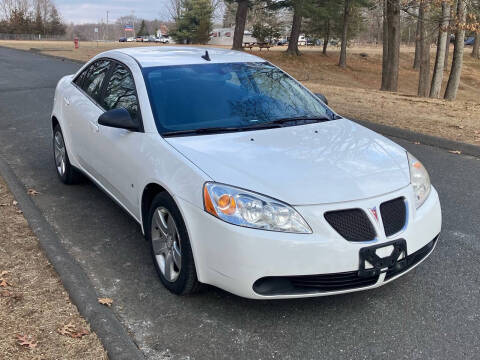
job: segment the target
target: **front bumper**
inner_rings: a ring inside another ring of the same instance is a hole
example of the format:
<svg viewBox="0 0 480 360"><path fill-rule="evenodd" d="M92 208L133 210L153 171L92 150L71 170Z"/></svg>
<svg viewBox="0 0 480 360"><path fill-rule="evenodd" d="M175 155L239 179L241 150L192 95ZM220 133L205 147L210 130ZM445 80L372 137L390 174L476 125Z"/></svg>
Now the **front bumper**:
<svg viewBox="0 0 480 360"><path fill-rule="evenodd" d="M393 280L411 270L428 256L433 250L436 244L436 239L441 229L441 210L437 192L433 187L430 196L419 209L415 209L413 189L409 186L397 191L374 198L344 203L295 207L305 219L313 230L313 234L292 234L244 228L223 222L181 198L176 199L186 223L191 242L199 280L243 297L261 299L306 297L330 295L375 288ZM366 210L398 197L404 197L407 201L407 223L403 230L389 238L383 235L382 223L376 223L372 215L366 211L377 230L378 236L374 240L366 242L350 242L341 237L326 221L323 214L328 211L352 208L361 208ZM359 269L359 253L361 248L390 242L396 239L405 239L407 248L407 256L421 253L422 257L415 257L415 261L398 273L384 271L374 278L359 284L342 288L289 287L283 279L326 276L336 281L334 276L345 275L350 280ZM282 279L281 286L267 287L259 287L259 283L271 278Z"/></svg>

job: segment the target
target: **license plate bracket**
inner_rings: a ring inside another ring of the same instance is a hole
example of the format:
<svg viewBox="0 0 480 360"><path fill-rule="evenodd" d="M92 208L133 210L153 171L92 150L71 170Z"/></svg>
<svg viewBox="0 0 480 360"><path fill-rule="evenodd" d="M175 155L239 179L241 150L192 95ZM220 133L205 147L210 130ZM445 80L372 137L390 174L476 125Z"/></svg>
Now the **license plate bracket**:
<svg viewBox="0 0 480 360"><path fill-rule="evenodd" d="M406 266L407 247L405 239L399 239L388 242L363 248L360 249L359 254L360 259L358 275L361 277L369 277L378 275L382 272L386 272L389 269L395 268L399 270ZM380 257L377 253L377 249L389 246L393 246L393 249L390 255L386 257ZM397 260L403 251L404 256L401 260ZM366 268L366 260L371 266L370 268Z"/></svg>

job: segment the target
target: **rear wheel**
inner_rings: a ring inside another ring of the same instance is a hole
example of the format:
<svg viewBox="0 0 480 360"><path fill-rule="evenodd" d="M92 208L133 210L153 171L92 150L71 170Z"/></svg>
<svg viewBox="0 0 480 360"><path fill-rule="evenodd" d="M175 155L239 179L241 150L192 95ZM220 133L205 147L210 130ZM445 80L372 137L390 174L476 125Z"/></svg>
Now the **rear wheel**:
<svg viewBox="0 0 480 360"><path fill-rule="evenodd" d="M166 193L159 193L154 199L151 206L145 229L146 236L151 245L151 251L154 264L160 279L164 286L173 293L180 295L184 295L193 293L199 290L200 284L197 279L196 270L190 243L184 222L179 210L172 198Z"/></svg>
<svg viewBox="0 0 480 360"><path fill-rule="evenodd" d="M55 165L58 177L65 184L72 184L76 183L80 180L82 176L77 169L74 168L70 163L64 139L62 131L59 125L57 124L54 129L53 134L53 148Z"/></svg>

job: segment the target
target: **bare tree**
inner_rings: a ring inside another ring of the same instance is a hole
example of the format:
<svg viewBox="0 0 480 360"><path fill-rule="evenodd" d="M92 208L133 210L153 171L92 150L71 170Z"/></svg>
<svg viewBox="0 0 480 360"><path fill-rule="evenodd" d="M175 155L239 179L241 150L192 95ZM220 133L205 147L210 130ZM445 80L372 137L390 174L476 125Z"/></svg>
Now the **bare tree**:
<svg viewBox="0 0 480 360"><path fill-rule="evenodd" d="M298 1L294 1L293 10L293 17L292 24L289 41L287 50L287 54L300 55L300 52L298 48L298 39L300 34L301 28L302 18L300 5Z"/></svg>
<svg viewBox="0 0 480 360"><path fill-rule="evenodd" d="M475 38L472 51L471 56L477 59L480 59L480 31L477 31L475 35Z"/></svg>
<svg viewBox="0 0 480 360"><path fill-rule="evenodd" d="M415 51L413 67L417 71L420 67L421 47L421 24L419 13L418 14L416 26L415 41Z"/></svg>
<svg viewBox="0 0 480 360"><path fill-rule="evenodd" d="M418 21L420 24L420 67L418 87L418 96L424 97L428 96L429 92L430 59L430 41L428 32L426 24L428 9L428 5L426 1L421 1L419 9Z"/></svg>
<svg viewBox="0 0 480 360"><path fill-rule="evenodd" d="M344 7L343 20L342 31L341 48L339 62L339 66L343 68L347 67L346 66L346 54L348 39L348 27L350 14L350 10L351 0L344 0Z"/></svg>
<svg viewBox="0 0 480 360"><path fill-rule="evenodd" d="M243 50L243 39L247 17L247 15L249 4L249 0L238 0L237 3L238 5L236 13L235 22L235 26L232 50Z"/></svg>
<svg viewBox="0 0 480 360"><path fill-rule="evenodd" d="M459 85L463 62L464 46L465 30L463 26L466 22L466 4L465 0L458 0L457 7L457 18L458 22L456 26L454 48L452 64L451 70L445 93L444 98L448 100L455 100L457 95Z"/></svg>
<svg viewBox="0 0 480 360"><path fill-rule="evenodd" d="M387 9L387 4L388 0L382 0L383 16L383 37L382 35L383 40L382 65L382 77L381 90L387 90L387 83L388 63L388 49L389 51L388 42L388 32Z"/></svg>
<svg viewBox="0 0 480 360"><path fill-rule="evenodd" d="M443 73L445 61L446 49L447 44L446 41L448 33L448 27L450 12L450 4L446 1L442 1L442 15L441 20L439 26L439 32L438 36L436 57L435 62L434 69L430 91L430 98L439 98L443 79Z"/></svg>
<svg viewBox="0 0 480 360"><path fill-rule="evenodd" d="M400 48L400 0L387 0L386 6L387 34L388 32L387 41L388 49L386 58L387 62L386 66L381 68L385 73L385 87L381 90L394 91L398 91L398 85L399 62Z"/></svg>
<svg viewBox="0 0 480 360"><path fill-rule="evenodd" d="M445 51L444 66L444 71L448 71L449 56L450 44L450 40L452 32L451 31L453 24L456 6L456 4L455 3L453 7L450 3L449 6L450 4L449 23L448 21L447 37L445 41L445 45L446 47Z"/></svg>

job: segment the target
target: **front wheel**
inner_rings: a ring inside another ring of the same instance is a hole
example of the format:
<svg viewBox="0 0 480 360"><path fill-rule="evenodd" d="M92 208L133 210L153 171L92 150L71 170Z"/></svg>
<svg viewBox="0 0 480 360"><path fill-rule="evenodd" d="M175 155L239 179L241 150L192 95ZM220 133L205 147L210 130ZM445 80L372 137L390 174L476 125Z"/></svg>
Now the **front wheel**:
<svg viewBox="0 0 480 360"><path fill-rule="evenodd" d="M154 264L160 279L164 286L173 293L180 295L190 294L199 291L200 285L197 279L196 270L190 243L185 224L178 208L172 198L166 193L159 193L154 199L150 208L145 229L146 236L151 245L151 252Z"/></svg>

